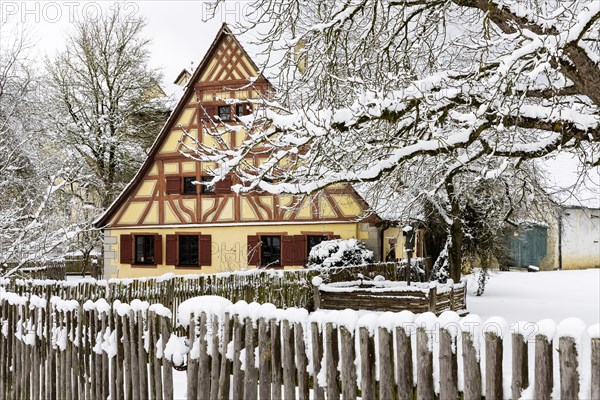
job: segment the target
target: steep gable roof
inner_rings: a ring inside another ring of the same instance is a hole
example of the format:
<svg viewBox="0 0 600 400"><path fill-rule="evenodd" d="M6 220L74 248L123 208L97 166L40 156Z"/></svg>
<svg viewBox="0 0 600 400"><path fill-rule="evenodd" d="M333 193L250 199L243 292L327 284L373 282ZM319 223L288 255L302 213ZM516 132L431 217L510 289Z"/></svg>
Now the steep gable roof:
<svg viewBox="0 0 600 400"><path fill-rule="evenodd" d="M214 55L222 41L227 37L232 39L236 45L240 48L242 53L255 71L261 71L244 49L242 45L234 35L226 23L223 23L205 55L200 63L185 86L183 94L158 135L152 146L146 159L134 177L102 215L94 221L94 226L98 228L102 228L106 226L114 215L138 186L152 166L155 157L158 153L165 139L169 134L181 112L189 101L191 96L195 95L194 84L199 81L201 76L207 69ZM257 78L269 82L264 76L261 75Z"/></svg>
<svg viewBox="0 0 600 400"><path fill-rule="evenodd" d="M130 197L134 196L139 187L153 167L155 160L161 153L165 143L170 142L169 138L177 124L180 116L189 106L190 102L195 101L196 89L205 85L224 84L223 79L245 85L245 81L259 83L264 87L274 87L271 83L263 74L259 68L245 50L243 46L227 25L223 24L199 65L185 85L183 94L153 144L146 159L132 180L108 208L93 224L98 228L104 228L113 222L116 216L118 220ZM367 212L370 207L351 185L350 190L362 209ZM233 63L239 63L237 67L230 67L228 63L219 62L219 57L226 57ZM374 214L375 219L379 219L378 215Z"/></svg>

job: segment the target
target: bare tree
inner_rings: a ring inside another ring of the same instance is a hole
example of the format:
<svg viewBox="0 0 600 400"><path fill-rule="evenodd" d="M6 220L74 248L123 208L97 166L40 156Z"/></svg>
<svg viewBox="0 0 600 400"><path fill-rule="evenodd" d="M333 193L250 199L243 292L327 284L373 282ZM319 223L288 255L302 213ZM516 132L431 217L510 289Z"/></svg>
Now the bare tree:
<svg viewBox="0 0 600 400"><path fill-rule="evenodd" d="M0 35L3 39L0 47L0 274L8 277L30 262L48 260L58 257L69 249L68 244L82 229L78 221L68 218L73 209L72 198L68 188L82 178L63 152L50 141L44 140L40 131L42 112L39 89L39 79L35 74L30 56L31 40L28 32L17 25L0 25Z"/></svg>
<svg viewBox="0 0 600 400"><path fill-rule="evenodd" d="M486 191L472 193L480 188L469 183L486 177L498 195L515 176L529 177L519 186L530 195L536 185L535 174L522 174L530 160L542 158L557 152L574 152L589 169L600 166L600 3L592 0L561 1L463 0L321 0L283 3L272 0L256 0L256 13L239 28L265 60L262 73L278 72L268 77L278 86L273 98L264 101L262 111L244 121L251 135L237 149L210 149L197 144L196 155L201 160L220 161L216 179L233 170L242 180L239 191L260 190L300 194L311 193L340 182L355 184L374 182L393 188L413 187L412 193L427 200L446 224L450 277L459 279L466 234L472 234L465 225L465 195L471 196L476 204L485 204ZM244 161L265 148L269 150L269 161L256 166ZM222 124L212 130L215 137L232 128ZM501 208L498 220L508 220L514 215ZM510 191L505 197L514 203L523 198Z"/></svg>
<svg viewBox="0 0 600 400"><path fill-rule="evenodd" d="M66 50L47 63L50 74L50 98L55 106L52 115L56 139L70 148L94 178L84 189L100 208L107 207L132 177L145 157L145 152L153 142L157 132L167 116L164 94L159 86L160 74L149 66L149 40L143 37L144 20L125 16L118 7L96 19L83 19L76 22L67 42Z"/></svg>

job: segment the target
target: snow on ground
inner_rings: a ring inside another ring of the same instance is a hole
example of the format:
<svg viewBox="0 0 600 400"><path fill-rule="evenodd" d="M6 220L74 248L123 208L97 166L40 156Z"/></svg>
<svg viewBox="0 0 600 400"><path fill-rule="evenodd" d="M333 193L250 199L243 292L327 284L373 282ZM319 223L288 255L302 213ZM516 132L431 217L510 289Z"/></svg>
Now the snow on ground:
<svg viewBox="0 0 600 400"><path fill-rule="evenodd" d="M479 315L484 319L494 316L500 316L505 318L509 324L518 321L525 321L536 322L543 319L550 318L558 323L565 318L576 317L580 318L589 326L600 322L600 269L579 270L548 271L532 273L521 271L492 272L483 296L475 296L476 278L474 274L469 276L469 292L467 302L467 308L470 313Z"/></svg>

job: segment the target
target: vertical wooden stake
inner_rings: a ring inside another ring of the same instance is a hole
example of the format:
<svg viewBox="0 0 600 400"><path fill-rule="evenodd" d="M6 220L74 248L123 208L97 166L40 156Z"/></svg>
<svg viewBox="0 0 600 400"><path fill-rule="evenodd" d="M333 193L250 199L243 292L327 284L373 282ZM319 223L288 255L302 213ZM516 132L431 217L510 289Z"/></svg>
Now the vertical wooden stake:
<svg viewBox="0 0 600 400"><path fill-rule="evenodd" d="M477 355L472 334L468 332L462 332L463 367L464 371L464 400L481 400L482 385L480 364Z"/></svg>
<svg viewBox="0 0 600 400"><path fill-rule="evenodd" d="M360 361L361 365L361 396L363 400L374 400L376 392L375 367L375 353L374 338L370 335L369 330L365 327L359 327L359 334Z"/></svg>
<svg viewBox="0 0 600 400"><path fill-rule="evenodd" d="M379 400L391 400L396 398L395 393L395 389L393 355L393 335L386 327L379 327L378 334L379 332L379 382Z"/></svg>
<svg viewBox="0 0 600 400"><path fill-rule="evenodd" d="M271 397L273 399L282 399L282 379L281 334L280 326L276 319L270 319L270 336L271 342L270 346L271 350L271 380L272 384Z"/></svg>
<svg viewBox="0 0 600 400"><path fill-rule="evenodd" d="M560 399L577 399L579 395L579 380L577 352L575 341L572 337L561 337L559 340L559 352L560 374Z"/></svg>
<svg viewBox="0 0 600 400"><path fill-rule="evenodd" d="M294 340L291 327L287 320L283 320L281 323L282 335L283 375L284 396L282 397L286 400L291 400L295 399L295 376L294 353L294 346L293 342Z"/></svg>
<svg viewBox="0 0 600 400"><path fill-rule="evenodd" d="M520 399L523 389L527 388L529 384L528 379L528 345L522 334L516 333L512 333L512 376L511 391L512 399L516 400Z"/></svg>
<svg viewBox="0 0 600 400"><path fill-rule="evenodd" d="M552 373L553 369L553 364L552 343L545 335L536 335L535 354L535 399L550 399L553 386L553 377Z"/></svg>
<svg viewBox="0 0 600 400"><path fill-rule="evenodd" d="M433 356L429 346L429 333L424 327L419 327L417 330L417 400L433 400L434 395L433 378Z"/></svg>
<svg viewBox="0 0 600 400"><path fill-rule="evenodd" d="M485 350L486 358L486 400L503 400L503 389L502 385L503 375L502 363L503 355L503 349L502 338L491 332L486 332L485 335L486 346Z"/></svg>
<svg viewBox="0 0 600 400"><path fill-rule="evenodd" d="M207 327L208 318L205 312L200 313L199 328L199 346L198 373L198 379L197 398L202 400L210 398L210 371L211 367L210 358L208 354Z"/></svg>
<svg viewBox="0 0 600 400"><path fill-rule="evenodd" d="M414 387L413 376L413 366L412 353L411 338L406 332L403 327L396 327L396 379L398 386L397 395L400 400L412 400L413 398Z"/></svg>
<svg viewBox="0 0 600 400"><path fill-rule="evenodd" d="M229 313L225 313L224 316L222 332L223 332L221 344L223 349L224 354L221 358L221 361L219 378L218 399L221 400L229 400L231 368L231 364L225 355L228 345L231 340L232 319Z"/></svg>
<svg viewBox="0 0 600 400"><path fill-rule="evenodd" d="M441 328L439 331L440 336L439 353L440 386L440 398L447 399L456 399L458 392L457 386L458 380L458 371L457 358L455 350L456 343L453 343L454 341L450 332L446 329Z"/></svg>
<svg viewBox="0 0 600 400"><path fill-rule="evenodd" d="M600 338L592 338L591 341L591 398L595 400L600 398Z"/></svg>
<svg viewBox="0 0 600 400"><path fill-rule="evenodd" d="M340 326L339 331L341 346L341 362L342 368L341 373L342 393L342 397L344 400L355 399L357 395L357 385L356 368L354 363L355 359L355 342L353 332L351 332L344 326ZM321 362L318 359L317 362Z"/></svg>
<svg viewBox="0 0 600 400"><path fill-rule="evenodd" d="M211 356L211 363L210 378L211 382L210 387L210 400L217 400L218 394L218 387L220 370L220 366L221 360L220 361L219 342L219 320L217 316L213 314L210 322L212 326L211 349L212 347Z"/></svg>
<svg viewBox="0 0 600 400"><path fill-rule="evenodd" d="M255 336L251 318L247 317L244 322L245 334L245 366L244 389L244 399L249 400L257 400L257 383L258 379L257 370L255 365L254 340Z"/></svg>
<svg viewBox="0 0 600 400"><path fill-rule="evenodd" d="M309 400L309 391L307 367L308 363L306 353L306 349L302 324L298 322L294 324L295 345L296 365L299 400Z"/></svg>
<svg viewBox="0 0 600 400"><path fill-rule="evenodd" d="M310 326L310 330L312 346L313 374L313 395L315 398L315 400L325 400L325 393L319 383L317 376L321 370L321 360L323 357L323 342L319 330L319 326L316 322L312 322Z"/></svg>
<svg viewBox="0 0 600 400"><path fill-rule="evenodd" d="M193 359L191 352L188 355L187 372L186 370L187 382L187 395L188 399L197 399L198 383L198 359ZM190 346L190 349L192 349L196 346L195 342L199 339L196 338L196 318L193 312L189 318L189 325L187 331L187 335Z"/></svg>
<svg viewBox="0 0 600 400"><path fill-rule="evenodd" d="M259 354L259 399L271 399L271 371L270 364L272 355L271 354L271 344L269 334L269 327L268 323L264 318L260 318L258 322Z"/></svg>
<svg viewBox="0 0 600 400"><path fill-rule="evenodd" d="M162 333L163 345L163 400L173 400L173 385L172 366L172 362L165 357L164 356L164 351L169 340L170 340L172 329L171 321L167 317L161 316L161 329Z"/></svg>
<svg viewBox="0 0 600 400"><path fill-rule="evenodd" d="M243 394L244 372L241 368L241 363L240 356L243 345L244 338L243 331L243 327L240 322L238 314L233 316L233 340L234 344L233 359L233 367L232 390L232 397L235 399L239 399L243 398Z"/></svg>

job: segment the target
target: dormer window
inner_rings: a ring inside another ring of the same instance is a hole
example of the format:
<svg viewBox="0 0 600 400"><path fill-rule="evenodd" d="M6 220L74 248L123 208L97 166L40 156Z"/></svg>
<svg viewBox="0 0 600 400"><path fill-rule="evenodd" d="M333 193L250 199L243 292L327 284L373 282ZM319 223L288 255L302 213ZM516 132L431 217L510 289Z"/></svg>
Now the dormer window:
<svg viewBox="0 0 600 400"><path fill-rule="evenodd" d="M219 106L218 109L218 115L221 121L231 121L231 110L230 106Z"/></svg>

